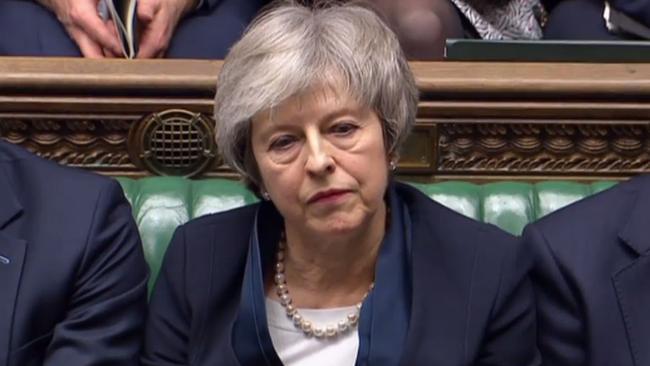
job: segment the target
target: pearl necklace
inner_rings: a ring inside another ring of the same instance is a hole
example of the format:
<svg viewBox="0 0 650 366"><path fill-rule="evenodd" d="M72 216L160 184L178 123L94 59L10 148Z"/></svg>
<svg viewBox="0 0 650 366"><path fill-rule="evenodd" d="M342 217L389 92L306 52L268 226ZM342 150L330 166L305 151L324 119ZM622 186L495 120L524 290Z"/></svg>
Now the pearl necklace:
<svg viewBox="0 0 650 366"><path fill-rule="evenodd" d="M327 325L326 327L320 327L315 325L310 321L304 318L293 304L289 292L284 271L284 264L286 244L286 240L283 233L278 246L277 259L275 267L275 274L274 278L275 286L281 304L285 309L287 316L292 320L295 327L303 332L305 336L309 337L313 336L320 339L330 338L334 338L355 328L358 324L361 307L363 302L370 292L374 287L374 282L371 283L367 292L365 293L360 302L355 305L355 310L343 319L334 324Z"/></svg>

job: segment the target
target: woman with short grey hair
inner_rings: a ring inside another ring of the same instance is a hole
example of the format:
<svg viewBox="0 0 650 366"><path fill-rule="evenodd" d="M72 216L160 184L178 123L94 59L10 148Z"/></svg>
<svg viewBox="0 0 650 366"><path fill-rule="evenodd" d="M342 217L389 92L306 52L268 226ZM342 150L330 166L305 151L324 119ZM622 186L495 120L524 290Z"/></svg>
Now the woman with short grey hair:
<svg viewBox="0 0 650 366"><path fill-rule="evenodd" d="M245 153L249 150L248 141L252 117L261 111L272 110L292 96L303 94L316 85L347 93L359 103L372 109L382 120L386 141L387 155L396 155L414 123L417 109L418 92L413 77L395 36L369 8L351 6L318 8L318 17L314 17L314 10L306 7L295 6L280 8L262 15L256 20L242 40L233 47L225 61L217 82L215 117L217 124L217 143L224 158L251 183L257 185L259 179L254 164L247 165Z"/></svg>
<svg viewBox="0 0 650 366"><path fill-rule="evenodd" d="M538 365L531 291L525 275L529 264L514 238L492 226L475 222L439 205L413 187L393 180L400 148L415 121L418 95L414 80L395 35L371 9L360 5L328 3L309 7L284 0L260 16L228 54L219 76L215 107L218 146L224 157L262 199L260 203L197 219L178 228L168 250L151 301L143 361L144 365L533 365Z"/></svg>

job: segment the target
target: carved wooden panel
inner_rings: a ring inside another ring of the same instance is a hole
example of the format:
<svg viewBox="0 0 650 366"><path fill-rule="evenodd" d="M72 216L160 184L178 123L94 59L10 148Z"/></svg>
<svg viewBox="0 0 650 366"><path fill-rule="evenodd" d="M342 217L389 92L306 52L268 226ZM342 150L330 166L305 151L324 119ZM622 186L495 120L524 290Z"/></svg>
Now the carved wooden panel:
<svg viewBox="0 0 650 366"><path fill-rule="evenodd" d="M51 116L47 117L39 116L22 116L22 118L0 118L0 135L9 142L22 145L35 152L42 157L67 165L109 172L113 170L126 172L130 171L134 172L138 170L131 160L126 147L128 131L137 117L123 117L119 119L86 117L76 119Z"/></svg>
<svg viewBox="0 0 650 366"><path fill-rule="evenodd" d="M650 171L650 64L564 64L444 63L411 63L421 94L416 127L402 151L398 174L420 180L462 179L467 180L568 178L573 179L596 179L604 177L624 177ZM44 157L61 163L114 175L140 176L161 173L232 177L236 174L216 156L216 147L212 144L213 122L211 117L216 78L221 65L219 61L163 60L111 60L0 58L0 138L22 145ZM169 121L164 137L182 139L170 141L156 140L156 146L151 145L153 124L164 125ZM183 171L174 158L195 163L195 168ZM151 162L168 162L175 169L167 170ZM178 151L169 154L169 146ZM149 161L157 153L163 154Z"/></svg>
<svg viewBox="0 0 650 366"><path fill-rule="evenodd" d="M440 135L438 169L439 173L470 173L509 174L513 172L523 172L527 174L550 175L582 174L589 175L630 175L650 171L650 122L642 124L590 123L498 124L441 124L438 128Z"/></svg>

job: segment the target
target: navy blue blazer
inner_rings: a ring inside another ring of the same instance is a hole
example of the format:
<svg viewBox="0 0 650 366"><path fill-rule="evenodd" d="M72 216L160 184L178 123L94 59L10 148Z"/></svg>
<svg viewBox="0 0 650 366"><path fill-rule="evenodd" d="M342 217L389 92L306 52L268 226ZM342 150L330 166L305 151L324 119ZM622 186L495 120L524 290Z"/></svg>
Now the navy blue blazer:
<svg viewBox="0 0 650 366"><path fill-rule="evenodd" d="M147 271L137 230L128 205L117 182L85 172L63 167L35 156L16 146L0 141L0 366L133 365L137 365L147 301Z"/></svg>
<svg viewBox="0 0 650 366"><path fill-rule="evenodd" d="M650 176L637 178L562 209L528 226L524 232L525 244L536 257L532 275L538 310L539 344L545 366L641 366L650 365Z"/></svg>
<svg viewBox="0 0 650 366"><path fill-rule="evenodd" d="M530 261L525 255L517 239L493 226L474 221L440 205L410 186L395 183L391 189L391 215L395 215L397 203L403 205L401 221L392 216L391 222L405 223L404 227L386 234L394 239L404 232L407 241L384 239L378 259L375 288L364 302L359 326L360 344L357 365L454 365L519 366L540 364L536 342L535 318L531 289L526 275ZM178 228L168 249L150 304L142 365L221 365L282 365L270 344L263 305L264 292L261 272L250 268L270 266L283 221L271 203L265 202L196 219ZM400 264L394 253L405 253L404 273L399 272ZM390 262L398 270L382 274L382 267L391 269ZM394 278L406 278L406 283L390 282Z"/></svg>

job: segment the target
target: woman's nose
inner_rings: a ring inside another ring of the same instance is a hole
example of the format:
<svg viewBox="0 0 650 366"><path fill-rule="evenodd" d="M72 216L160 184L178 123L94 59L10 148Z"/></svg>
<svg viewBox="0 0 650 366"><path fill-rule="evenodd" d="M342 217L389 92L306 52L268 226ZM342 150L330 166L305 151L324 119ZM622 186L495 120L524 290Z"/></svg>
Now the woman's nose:
<svg viewBox="0 0 650 366"><path fill-rule="evenodd" d="M319 132L312 132L307 134L306 138L307 156L307 160L304 166L309 174L319 175L327 173L331 173L334 169L334 161L327 143Z"/></svg>

